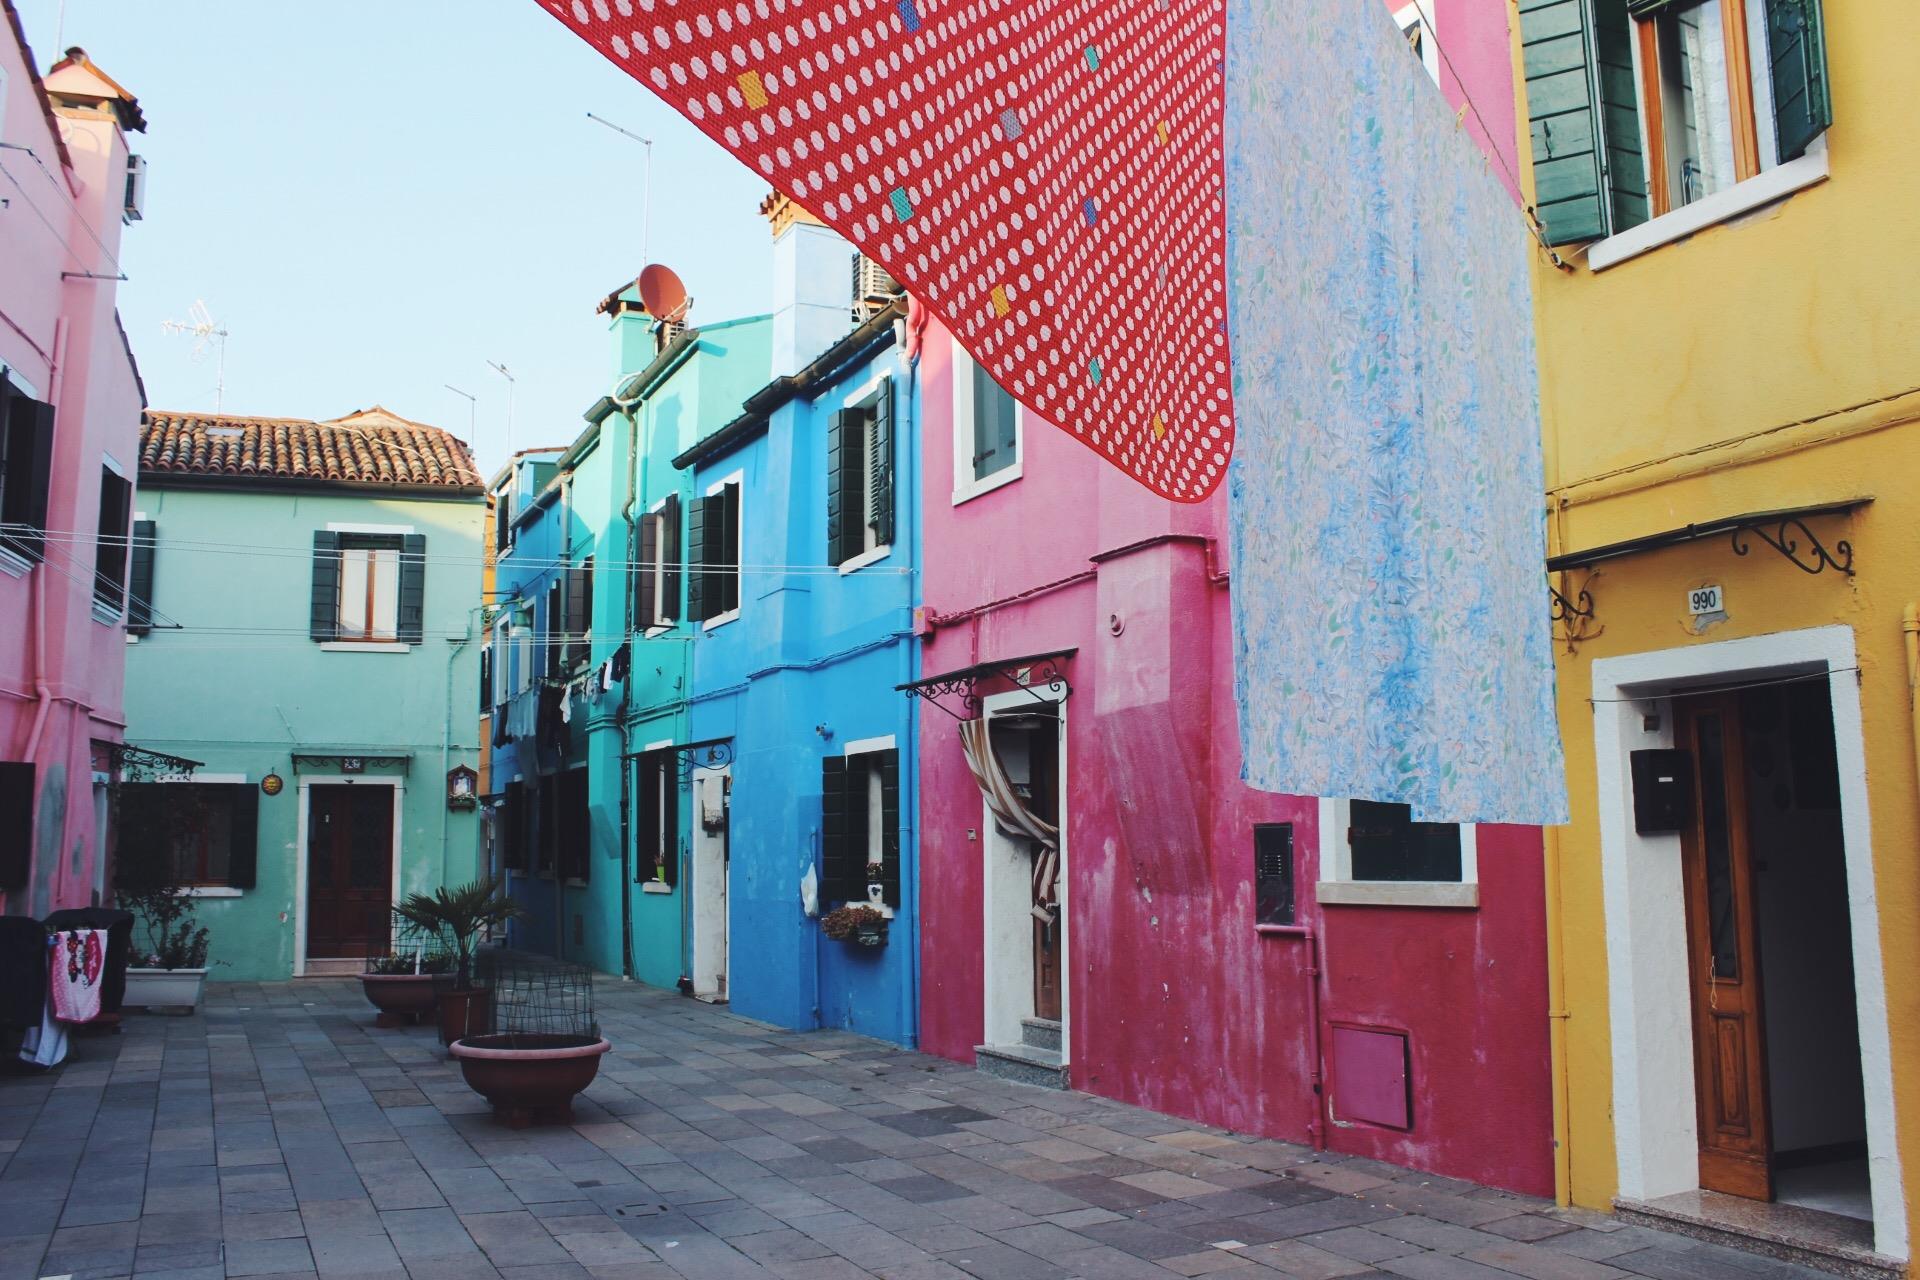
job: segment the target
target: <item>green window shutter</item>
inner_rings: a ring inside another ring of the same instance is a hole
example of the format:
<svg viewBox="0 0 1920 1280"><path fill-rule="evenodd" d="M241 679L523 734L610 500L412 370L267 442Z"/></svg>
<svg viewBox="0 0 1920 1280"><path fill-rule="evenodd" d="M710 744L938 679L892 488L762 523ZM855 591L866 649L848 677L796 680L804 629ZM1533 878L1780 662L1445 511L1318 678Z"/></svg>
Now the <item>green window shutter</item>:
<svg viewBox="0 0 1920 1280"><path fill-rule="evenodd" d="M849 413L841 410L829 416L827 438L827 561L829 566L841 564L847 557L845 553L847 520L847 452Z"/></svg>
<svg viewBox="0 0 1920 1280"><path fill-rule="evenodd" d="M897 907L901 904L900 771L898 749L889 749L875 756L882 786L882 821L881 844L884 870L881 879L883 900L889 905Z"/></svg>
<svg viewBox="0 0 1920 1280"><path fill-rule="evenodd" d="M637 629L643 631L655 625L658 615L658 572L661 555L661 516L650 514L642 517L640 527L638 564L633 571L635 575L635 612Z"/></svg>
<svg viewBox="0 0 1920 1280"><path fill-rule="evenodd" d="M405 535L401 540L397 610L397 632L400 643L422 644L424 631L424 605L426 540L424 535Z"/></svg>
<svg viewBox="0 0 1920 1280"><path fill-rule="evenodd" d="M340 534L331 531L319 530L313 534L313 553L310 620L310 638L318 642L331 642L337 638L340 565Z"/></svg>
<svg viewBox="0 0 1920 1280"><path fill-rule="evenodd" d="M664 798L663 835L661 851L661 877L670 886L677 885L681 841L680 794L681 788L677 754L670 750L658 752L659 767L664 778L662 793Z"/></svg>
<svg viewBox="0 0 1920 1280"><path fill-rule="evenodd" d="M231 821L228 884L234 888L253 889L257 881L259 792L254 784L234 784L229 788Z"/></svg>
<svg viewBox="0 0 1920 1280"><path fill-rule="evenodd" d="M741 488L739 484L729 483L724 486L718 501L718 519L721 545L725 548L720 562L725 571L719 584L719 591L722 601L718 612L725 613L736 609L740 606L742 557L740 516Z"/></svg>
<svg viewBox="0 0 1920 1280"><path fill-rule="evenodd" d="M36 787L36 769L32 763L0 761L0 890L15 890L27 885L31 874ZM122 788L123 797L129 788Z"/></svg>
<svg viewBox="0 0 1920 1280"><path fill-rule="evenodd" d="M679 620L683 576L682 567L682 523L681 504L678 494L669 494L661 512L661 558L663 569L660 586L659 617L664 624Z"/></svg>
<svg viewBox="0 0 1920 1280"><path fill-rule="evenodd" d="M1649 220L1651 207L1640 127L1638 96L1638 76L1635 69L1633 25L1622 8L1623 0L1593 0L1593 48L1604 146L1603 163L1608 190L1609 234L1617 234Z"/></svg>
<svg viewBox="0 0 1920 1280"><path fill-rule="evenodd" d="M5 431L5 472L0 484L0 521L23 527L0 537L0 544L28 559L36 562L43 558L51 480L54 422L54 407L13 391L6 397L9 402Z"/></svg>
<svg viewBox="0 0 1920 1280"><path fill-rule="evenodd" d="M581 565L566 569L566 624L568 647L565 669L571 671L574 667L591 660L592 600L592 565L590 559Z"/></svg>
<svg viewBox="0 0 1920 1280"><path fill-rule="evenodd" d="M480 649L479 656L478 693L479 713L484 716L490 711L492 703L491 696L492 674L492 644L486 644Z"/></svg>
<svg viewBox="0 0 1920 1280"><path fill-rule="evenodd" d="M136 520L132 528L131 559L127 606L127 629L129 633L139 635L149 634L152 626L152 600L154 585L156 521Z"/></svg>
<svg viewBox="0 0 1920 1280"><path fill-rule="evenodd" d="M1831 126L1833 119L1826 56L1821 0L1767 0L1767 46L1779 159L1782 163L1801 156L1815 137Z"/></svg>
<svg viewBox="0 0 1920 1280"><path fill-rule="evenodd" d="M565 615L566 591L566 572L563 568L557 576L549 581L546 593L545 668L548 677L557 677L562 674L568 664L567 623Z"/></svg>
<svg viewBox="0 0 1920 1280"><path fill-rule="evenodd" d="M662 809L660 791L660 779L656 755L649 753L641 756L633 763L638 775L636 786L638 794L637 855L635 859L635 882L644 883L653 880L660 862L660 846Z"/></svg>
<svg viewBox="0 0 1920 1280"><path fill-rule="evenodd" d="M862 874L865 855L864 844L855 852L851 823L852 795L851 779L856 776L864 778L864 773L849 770L843 757L827 757L822 759L822 855L820 897L822 902L847 899L849 886ZM865 797L862 791L859 800L860 811L864 814Z"/></svg>
<svg viewBox="0 0 1920 1280"><path fill-rule="evenodd" d="M708 553L708 515L713 499L695 498L689 508L687 557L688 620L695 623L703 622L714 614L706 564Z"/></svg>
<svg viewBox="0 0 1920 1280"><path fill-rule="evenodd" d="M1585 0L1520 0L1520 19L1535 188L1535 211L1550 246L1601 238L1609 229L1604 198L1599 114L1595 105Z"/></svg>
<svg viewBox="0 0 1920 1280"><path fill-rule="evenodd" d="M872 446L869 470L868 521L875 530L877 545L886 546L892 543L894 531L894 462L893 385L891 377L882 379L872 422Z"/></svg>

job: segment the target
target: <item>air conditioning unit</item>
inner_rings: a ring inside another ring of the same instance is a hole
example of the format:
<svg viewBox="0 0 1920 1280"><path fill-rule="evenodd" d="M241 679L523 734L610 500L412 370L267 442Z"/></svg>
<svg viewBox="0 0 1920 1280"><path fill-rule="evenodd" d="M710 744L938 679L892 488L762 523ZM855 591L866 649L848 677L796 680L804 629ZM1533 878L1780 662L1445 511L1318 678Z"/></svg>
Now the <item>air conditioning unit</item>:
<svg viewBox="0 0 1920 1280"><path fill-rule="evenodd" d="M857 308L877 309L891 302L904 291L898 282L879 264L864 255L855 255L853 262L853 300Z"/></svg>
<svg viewBox="0 0 1920 1280"><path fill-rule="evenodd" d="M123 210L123 220L129 223L141 220L144 214L145 185L148 165L143 156L129 155L127 164L126 181Z"/></svg>

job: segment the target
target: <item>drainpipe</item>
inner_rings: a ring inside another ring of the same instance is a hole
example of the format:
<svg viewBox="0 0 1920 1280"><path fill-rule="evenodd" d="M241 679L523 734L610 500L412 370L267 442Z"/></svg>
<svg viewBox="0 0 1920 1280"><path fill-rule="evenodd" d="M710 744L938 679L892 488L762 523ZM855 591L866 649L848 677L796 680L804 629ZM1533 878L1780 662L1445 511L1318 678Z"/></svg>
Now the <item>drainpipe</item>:
<svg viewBox="0 0 1920 1280"><path fill-rule="evenodd" d="M1302 935L1308 952L1304 972L1307 987L1310 1036L1310 1084L1314 1109L1309 1124L1309 1132L1312 1148L1316 1151L1326 1151L1325 1093L1322 1071L1323 1049L1320 1010L1321 951L1319 936L1311 928Z"/></svg>
<svg viewBox="0 0 1920 1280"><path fill-rule="evenodd" d="M35 672L34 691L38 702L22 758L30 763L36 760L38 748L54 698L48 680L48 661L45 616L46 606L45 569L37 566L32 580L31 601L34 617ZM49 389L50 402L57 406L61 403L64 380L64 360L69 322L63 315L56 320L54 347Z"/></svg>
<svg viewBox="0 0 1920 1280"><path fill-rule="evenodd" d="M1571 1205L1570 1100L1567 1037L1567 1011L1564 925L1562 915L1562 854L1558 827L1543 828L1546 927L1547 969L1549 992L1550 1065L1553 1094L1553 1135L1555 1199L1562 1208ZM1910 654L1916 637L1909 633ZM1916 732L1920 734L1920 722L1916 722Z"/></svg>
<svg viewBox="0 0 1920 1280"><path fill-rule="evenodd" d="M627 678L623 680L619 720L620 759L619 816L621 881L623 978L632 981L637 975L633 945L633 916L634 872L631 821L633 768L631 736L632 687L637 667L637 653L630 653ZM638 399L630 405L621 405L617 383L612 398L628 425L627 497L621 513L626 526L626 560L631 569L638 564L635 514L638 486L639 452ZM631 646L635 632L634 595L630 583L622 587L624 624L620 643Z"/></svg>
<svg viewBox="0 0 1920 1280"><path fill-rule="evenodd" d="M919 698L908 697L906 732L902 745L915 754L901 774L906 780L899 806L911 827L914 876L902 876L904 906L912 923L912 945L906 960L907 980L904 994L906 1043L917 1050L920 1030L921 933L920 896L921 857L918 789ZM919 496L916 492L907 502L896 495L895 506L910 549L914 550L908 578L904 630L910 633L899 641L901 684L913 680L913 656L918 643L912 634L915 587L920 579ZM914 483L921 474L920 423L915 415L918 363L917 353L908 362L906 411L903 415L908 455L904 476Z"/></svg>
<svg viewBox="0 0 1920 1280"><path fill-rule="evenodd" d="M1909 679L1909 703L1916 757L1916 767L1920 769L1920 605L1910 603L1905 608L1902 625L1904 635Z"/></svg>
<svg viewBox="0 0 1920 1280"><path fill-rule="evenodd" d="M442 753L440 776L443 786L449 770L454 709L453 690L453 677L455 662L468 643L472 640L474 616L478 608L469 608L465 632L458 640L451 640L446 672ZM443 795L441 804L442 835L440 846L442 868L439 882L446 885L448 877L448 842L450 834L450 812Z"/></svg>

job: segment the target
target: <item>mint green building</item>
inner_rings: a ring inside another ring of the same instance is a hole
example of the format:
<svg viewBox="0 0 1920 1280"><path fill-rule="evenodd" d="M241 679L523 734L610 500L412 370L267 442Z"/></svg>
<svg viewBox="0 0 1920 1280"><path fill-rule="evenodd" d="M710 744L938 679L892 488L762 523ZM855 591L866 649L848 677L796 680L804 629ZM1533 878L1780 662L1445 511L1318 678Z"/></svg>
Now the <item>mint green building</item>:
<svg viewBox="0 0 1920 1280"><path fill-rule="evenodd" d="M196 895L211 938L212 979L257 981L361 970L367 955L390 945L390 906L401 894L471 879L480 871L475 788L479 657L484 646L482 588L483 486L467 446L448 433L374 408L328 422L149 412L142 426L127 661L127 721L144 745L200 763L190 777L125 786L118 857L168 857Z"/></svg>

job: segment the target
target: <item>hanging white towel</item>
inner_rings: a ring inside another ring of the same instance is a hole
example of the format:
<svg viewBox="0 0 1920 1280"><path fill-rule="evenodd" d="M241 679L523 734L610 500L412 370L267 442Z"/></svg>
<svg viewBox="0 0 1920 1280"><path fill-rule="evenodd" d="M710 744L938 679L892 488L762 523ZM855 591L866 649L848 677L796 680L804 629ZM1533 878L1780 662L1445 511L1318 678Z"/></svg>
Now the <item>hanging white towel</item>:
<svg viewBox="0 0 1920 1280"><path fill-rule="evenodd" d="M569 684L563 688L560 705L560 713L563 723L571 723L572 711L573 686Z"/></svg>

